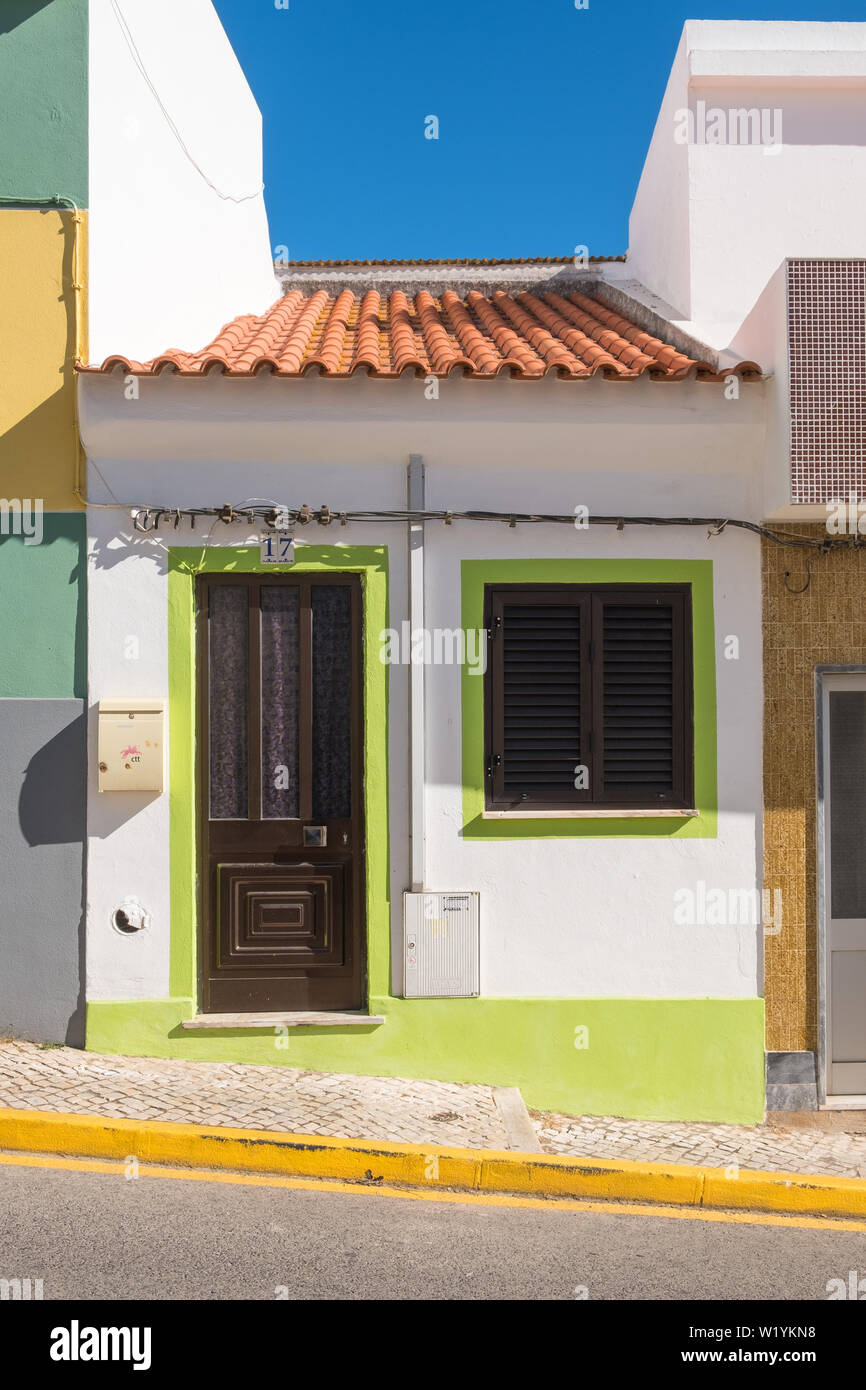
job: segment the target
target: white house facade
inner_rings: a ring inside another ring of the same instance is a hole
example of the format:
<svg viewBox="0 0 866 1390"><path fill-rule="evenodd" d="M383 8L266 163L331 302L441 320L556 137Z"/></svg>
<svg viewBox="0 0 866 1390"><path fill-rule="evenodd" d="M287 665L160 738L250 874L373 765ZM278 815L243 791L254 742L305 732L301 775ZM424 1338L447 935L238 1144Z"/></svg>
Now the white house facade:
<svg viewBox="0 0 866 1390"><path fill-rule="evenodd" d="M520 1086L530 1107L571 1112L753 1122L764 1116L766 1052L813 1054L808 1038L771 1048L764 1029L765 946L785 936L788 883L764 866L764 704L762 546L788 545L780 519L792 517L786 403L789 380L784 291L755 304L791 260L856 261L857 140L827 176L837 201L799 243L793 222L756 224L733 258L706 191L723 185L726 209L748 217L752 186L772 172L774 200L793 196L818 143L863 79L864 25L687 25L636 201L625 260L279 266L271 306L252 300L202 348L197 302L184 348L157 355L152 325L122 331L79 376L79 418L88 460L89 769L87 887L87 1046L98 1050ZM766 82L794 92L796 150L693 143L698 101L777 108L754 94ZM680 142L681 113L693 109L691 138Z"/></svg>

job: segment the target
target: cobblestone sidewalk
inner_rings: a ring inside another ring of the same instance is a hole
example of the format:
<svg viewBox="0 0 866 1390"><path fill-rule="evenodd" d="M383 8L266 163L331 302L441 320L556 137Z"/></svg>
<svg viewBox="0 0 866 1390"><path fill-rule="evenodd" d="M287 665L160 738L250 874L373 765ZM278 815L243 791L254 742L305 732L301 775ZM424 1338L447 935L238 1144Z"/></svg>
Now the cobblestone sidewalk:
<svg viewBox="0 0 866 1390"><path fill-rule="evenodd" d="M0 1043L0 1108L21 1108L348 1137L503 1149L527 1147L513 1142L497 1087L324 1073L275 1067L116 1057L15 1041ZM640 1121L532 1112L532 1120L542 1152L602 1158L640 1160L824 1174L830 1176L866 1177L866 1135L861 1114L832 1116L833 1130L826 1128L827 1116L793 1116L789 1125L777 1115L772 1124L752 1126Z"/></svg>
<svg viewBox="0 0 866 1390"><path fill-rule="evenodd" d="M751 1169L866 1178L866 1133L823 1129L806 1127L800 1116L789 1129L778 1115L772 1123L753 1126L624 1120L619 1118L577 1117L550 1113L530 1112L543 1152L634 1160L644 1160L726 1168L734 1166Z"/></svg>
<svg viewBox="0 0 866 1390"><path fill-rule="evenodd" d="M0 1043L0 1108L19 1108L335 1136L474 1147L510 1148L507 1131L492 1087L315 1072L278 1067L121 1057L13 1041Z"/></svg>

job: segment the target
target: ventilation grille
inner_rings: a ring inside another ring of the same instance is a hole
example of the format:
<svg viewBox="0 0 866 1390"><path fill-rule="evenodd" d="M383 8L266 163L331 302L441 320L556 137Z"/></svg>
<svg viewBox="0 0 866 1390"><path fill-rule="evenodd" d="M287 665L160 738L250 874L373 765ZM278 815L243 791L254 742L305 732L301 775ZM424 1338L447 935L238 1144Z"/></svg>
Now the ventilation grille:
<svg viewBox="0 0 866 1390"><path fill-rule="evenodd" d="M790 260L787 269L788 338L789 342L791 499L795 503L822 503L866 499L866 260Z"/></svg>
<svg viewBox="0 0 866 1390"><path fill-rule="evenodd" d="M580 609L576 606L536 606L517 605L504 607L503 619L504 736L503 785L506 795L570 793L574 787L575 767L580 761Z"/></svg>
<svg viewBox="0 0 866 1390"><path fill-rule="evenodd" d="M623 606L605 605L604 623L604 790L625 795L643 792L656 796L673 790L673 617L671 607Z"/></svg>

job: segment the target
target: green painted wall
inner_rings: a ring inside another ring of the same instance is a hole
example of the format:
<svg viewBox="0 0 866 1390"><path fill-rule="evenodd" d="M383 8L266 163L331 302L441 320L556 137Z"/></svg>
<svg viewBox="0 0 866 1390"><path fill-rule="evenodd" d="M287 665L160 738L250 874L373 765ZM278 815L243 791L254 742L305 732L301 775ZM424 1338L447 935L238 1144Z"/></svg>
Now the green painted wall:
<svg viewBox="0 0 866 1390"><path fill-rule="evenodd" d="M0 698L54 698L86 696L86 586L85 581L86 523L83 513L46 513L43 518L43 539L40 545L26 545L19 536L0 536Z"/></svg>
<svg viewBox="0 0 866 1390"><path fill-rule="evenodd" d="M0 7L0 127L3 133L3 154L0 163L0 195L45 200L55 193L71 198L82 208L88 205L88 0L4 0Z"/></svg>
<svg viewBox="0 0 866 1390"><path fill-rule="evenodd" d="M698 817L578 818L484 819L484 756L483 681L465 664L462 670L462 726L464 838L489 840L570 837L617 837L714 838L717 833L717 786L716 683L712 561L527 559L502 561L464 560L461 566L462 590L462 623L465 630L482 628L484 623L484 585L498 583L689 583L692 589L695 753L695 807Z"/></svg>
<svg viewBox="0 0 866 1390"><path fill-rule="evenodd" d="M371 997L370 1009L387 1017L385 1025L369 1029L291 1029L287 1041L272 1029L186 1032L179 1025L196 1013L191 999L89 1003L87 1014L87 1047L97 1052L272 1065L360 1074L519 1086L527 1104L535 1109L668 1120L698 1120L750 1124L764 1118L763 1000L523 999L408 1000ZM576 1028L587 1028L587 1048L575 1048Z"/></svg>
<svg viewBox="0 0 866 1390"><path fill-rule="evenodd" d="M74 268L72 214L0 206L0 240L7 255L7 282L0 294L9 339L0 392L0 459L5 466L0 487L2 497L42 498L45 506L77 507L72 491L76 461L72 361L86 339L86 224L78 228L78 283L83 285L78 346L72 317ZM0 161L0 197L49 203L55 194L88 206L88 0L2 0L0 7L0 123L3 145ZM83 515L45 510L43 544L29 547L17 536L0 536L0 698L85 697L86 689L85 523Z"/></svg>

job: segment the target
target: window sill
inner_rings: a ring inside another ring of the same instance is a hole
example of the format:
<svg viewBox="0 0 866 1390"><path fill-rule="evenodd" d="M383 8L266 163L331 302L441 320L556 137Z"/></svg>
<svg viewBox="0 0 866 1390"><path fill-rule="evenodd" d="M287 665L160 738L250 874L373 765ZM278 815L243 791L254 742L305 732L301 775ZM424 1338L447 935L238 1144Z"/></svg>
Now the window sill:
<svg viewBox="0 0 866 1390"><path fill-rule="evenodd" d="M678 819L699 818L700 812L695 809L680 809L667 807L656 809L633 808L623 809L584 809L538 810L523 809L511 810L485 810L482 814L482 820L494 820L513 819L517 820L538 819L556 820L575 819L643 819L674 818Z"/></svg>

